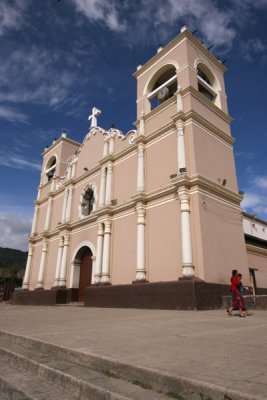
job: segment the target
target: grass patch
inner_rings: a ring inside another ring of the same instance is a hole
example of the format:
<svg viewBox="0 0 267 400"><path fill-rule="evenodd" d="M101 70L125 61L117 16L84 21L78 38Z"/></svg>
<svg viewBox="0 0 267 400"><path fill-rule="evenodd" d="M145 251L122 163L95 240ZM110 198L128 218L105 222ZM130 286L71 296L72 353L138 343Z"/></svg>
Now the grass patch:
<svg viewBox="0 0 267 400"><path fill-rule="evenodd" d="M133 384L138 386L142 388L147 390L151 390L152 388L150 384L147 384L142 382L138 380L136 380L132 381Z"/></svg>
<svg viewBox="0 0 267 400"><path fill-rule="evenodd" d="M171 398L179 400L185 400L184 397L179 394L180 393L170 391L166 393L165 394L165 395Z"/></svg>
<svg viewBox="0 0 267 400"><path fill-rule="evenodd" d="M115 378L115 379L119 379L120 377L118 374L113 372L109 370L106 370L102 372L108 377Z"/></svg>

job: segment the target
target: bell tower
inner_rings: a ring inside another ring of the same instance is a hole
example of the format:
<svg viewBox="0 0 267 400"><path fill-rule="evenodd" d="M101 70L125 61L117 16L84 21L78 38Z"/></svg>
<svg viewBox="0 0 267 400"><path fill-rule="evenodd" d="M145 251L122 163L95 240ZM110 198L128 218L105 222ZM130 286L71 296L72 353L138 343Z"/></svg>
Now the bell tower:
<svg viewBox="0 0 267 400"><path fill-rule="evenodd" d="M145 138L146 180L145 187L148 192L169 184L175 186L179 202L181 231L180 236L182 256L180 278L197 278L210 282L225 282L234 266L241 272L249 285L248 269L240 208L242 197L239 193L233 151L233 141L230 128L232 120L228 113L227 100L224 81L225 66L191 33L187 27L183 26L179 35L164 47L159 47L156 54L143 65L139 65L134 75L137 80L137 125L139 134ZM154 154L149 142L158 135L158 146L154 146ZM169 136L170 144L165 146L161 138Z"/></svg>

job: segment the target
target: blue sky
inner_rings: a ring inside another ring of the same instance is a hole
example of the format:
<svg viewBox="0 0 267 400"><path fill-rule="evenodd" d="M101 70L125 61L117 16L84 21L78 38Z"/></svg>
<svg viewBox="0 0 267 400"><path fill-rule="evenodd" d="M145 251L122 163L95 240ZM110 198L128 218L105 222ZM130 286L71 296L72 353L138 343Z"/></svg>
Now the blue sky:
<svg viewBox="0 0 267 400"><path fill-rule="evenodd" d="M132 74L139 63L143 63L156 53L157 46L165 44L179 33L181 26L186 23L192 31L198 29L196 36L208 46L214 45L211 51L222 60L227 59L226 85L230 115L234 118L232 133L235 139L235 153L239 188L245 192L245 199L242 204L242 208L267 220L267 78L267 0L101 0L0 0L0 170L1 181L0 202L0 246L27 250L26 237L30 230L36 191L40 179L41 153L65 128L73 140L82 141L88 130L89 123L87 119L94 105L103 111L98 125L108 129L112 123L125 132L131 129L136 118L136 84Z"/></svg>

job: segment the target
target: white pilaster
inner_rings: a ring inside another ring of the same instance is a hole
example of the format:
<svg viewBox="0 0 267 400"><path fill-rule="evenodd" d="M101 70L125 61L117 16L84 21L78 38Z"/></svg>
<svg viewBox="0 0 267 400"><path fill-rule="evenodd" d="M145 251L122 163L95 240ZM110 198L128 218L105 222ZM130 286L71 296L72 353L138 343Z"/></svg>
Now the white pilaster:
<svg viewBox="0 0 267 400"><path fill-rule="evenodd" d="M110 205L111 204L112 196L112 171L113 167L111 163L109 163L107 167L107 177L106 190L105 203L106 205Z"/></svg>
<svg viewBox="0 0 267 400"><path fill-rule="evenodd" d="M103 153L103 157L106 157L108 155L109 151L109 138L107 135L104 139Z"/></svg>
<svg viewBox="0 0 267 400"><path fill-rule="evenodd" d="M139 132L139 136L144 136L145 134L145 127L144 114L145 116L144 112L142 112L140 118Z"/></svg>
<svg viewBox="0 0 267 400"><path fill-rule="evenodd" d="M105 205L105 201L106 185L106 167L102 167L101 170L101 177L100 188L99 203L99 207L103 207Z"/></svg>
<svg viewBox="0 0 267 400"><path fill-rule="evenodd" d="M96 256L93 256L91 257L92 261L92 282L90 283L94 284L96 283L95 280L96 262Z"/></svg>
<svg viewBox="0 0 267 400"><path fill-rule="evenodd" d="M115 146L115 139L114 135L111 134L110 136L109 143L109 154L112 155L114 154Z"/></svg>
<svg viewBox="0 0 267 400"><path fill-rule="evenodd" d="M181 173L186 172L186 166L185 149L184 130L184 126L183 122L179 122L176 124L177 130L177 155L178 169L178 173Z"/></svg>
<svg viewBox="0 0 267 400"><path fill-rule="evenodd" d="M34 235L36 232L37 219L38 215L39 209L38 205L35 205L34 215L32 225L31 235Z"/></svg>
<svg viewBox="0 0 267 400"><path fill-rule="evenodd" d="M183 110L183 104L182 97L180 91L181 91L181 87L179 85L178 88L176 92L176 96L177 112L182 112Z"/></svg>
<svg viewBox="0 0 267 400"><path fill-rule="evenodd" d="M138 146L138 163L137 182L137 192L143 192L144 190L144 145L143 143L139 143Z"/></svg>
<svg viewBox="0 0 267 400"><path fill-rule="evenodd" d="M41 194L41 184L38 188L37 196L37 200L40 200Z"/></svg>
<svg viewBox="0 0 267 400"><path fill-rule="evenodd" d="M68 181L71 177L71 166L70 164L67 168L67 179Z"/></svg>
<svg viewBox="0 0 267 400"><path fill-rule="evenodd" d="M40 265L39 270L38 279L36 288L39 289L43 289L44 285L44 279L45 265L47 253L48 247L47 242L44 242L42 250Z"/></svg>
<svg viewBox="0 0 267 400"><path fill-rule="evenodd" d="M178 191L178 196L180 201L181 211L181 227L182 249L182 259L183 277L194 277L194 268L192 260L191 232L190 225L190 199L189 192L186 188L182 187Z"/></svg>
<svg viewBox="0 0 267 400"><path fill-rule="evenodd" d="M23 283L22 287L24 290L29 289L29 279L31 267L33 252L33 250L32 245L29 245L28 254L27 262L26 266L25 273L23 281Z"/></svg>
<svg viewBox="0 0 267 400"><path fill-rule="evenodd" d="M76 175L76 167L77 163L75 160L72 164L71 169L71 178L74 179Z"/></svg>
<svg viewBox="0 0 267 400"><path fill-rule="evenodd" d="M64 235L64 244L63 248L62 261L60 271L59 286L62 287L66 287L66 277L67 267L68 251L70 239L69 240L69 235Z"/></svg>
<svg viewBox="0 0 267 400"><path fill-rule="evenodd" d="M65 189L64 196L63 204L62 215L61 222L64 223L66 222L66 210L67 206L68 194L68 189Z"/></svg>
<svg viewBox="0 0 267 400"><path fill-rule="evenodd" d="M51 216L52 202L52 197L50 196L48 200L47 209L46 215L45 224L44 230L46 231L49 230L50 220Z"/></svg>
<svg viewBox="0 0 267 400"><path fill-rule="evenodd" d="M111 221L107 220L106 220L104 224L104 234L103 255L102 270L101 279L101 283L109 283L110 281L110 249L111 229Z"/></svg>
<svg viewBox="0 0 267 400"><path fill-rule="evenodd" d="M97 245L96 262L95 268L94 283L98 284L101 280L102 265L103 249L103 242L104 232L103 225L102 223L98 223L97 241Z"/></svg>
<svg viewBox="0 0 267 400"><path fill-rule="evenodd" d="M69 190L68 199L67 199L66 216L66 222L70 222L71 220L71 213L72 205L73 189L74 191L73 187L70 187Z"/></svg>
<svg viewBox="0 0 267 400"><path fill-rule="evenodd" d="M60 272L62 260L63 246L64 242L64 238L62 237L61 236L59 243L58 253L57 258L56 268L55 277L55 281L53 286L55 287L59 286Z"/></svg>
<svg viewBox="0 0 267 400"><path fill-rule="evenodd" d="M137 282L138 280L142 281L146 280L145 258L145 209L143 205L142 204L138 204L136 208L137 214L137 257L136 274L136 278Z"/></svg>
<svg viewBox="0 0 267 400"><path fill-rule="evenodd" d="M56 183L57 177L53 177L51 181L52 181L51 186L51 190L53 193L56 189L56 185L57 181Z"/></svg>

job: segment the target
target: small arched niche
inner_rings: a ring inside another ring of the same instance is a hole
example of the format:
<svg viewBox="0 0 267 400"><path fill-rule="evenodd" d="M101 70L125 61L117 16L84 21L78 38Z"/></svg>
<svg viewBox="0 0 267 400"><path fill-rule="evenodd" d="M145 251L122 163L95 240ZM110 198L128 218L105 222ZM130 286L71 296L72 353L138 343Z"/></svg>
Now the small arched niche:
<svg viewBox="0 0 267 400"><path fill-rule="evenodd" d="M56 157L54 156L50 158L46 166L45 172L46 178L47 176L47 181L49 181L55 176L56 166Z"/></svg>
<svg viewBox="0 0 267 400"><path fill-rule="evenodd" d="M215 77L208 67L203 63L198 63L197 68L198 90L207 100L214 103L216 102L217 90L217 85Z"/></svg>
<svg viewBox="0 0 267 400"><path fill-rule="evenodd" d="M151 80L148 86L147 91L147 97L150 102L151 110L163 103L167 100L174 95L177 90L177 79L176 68L172 65L166 65L159 70L154 76Z"/></svg>

